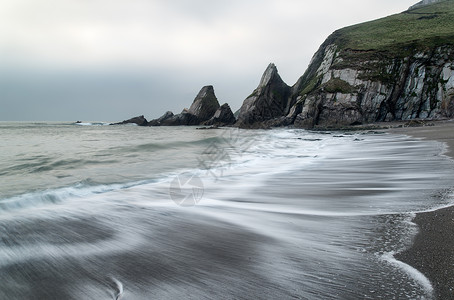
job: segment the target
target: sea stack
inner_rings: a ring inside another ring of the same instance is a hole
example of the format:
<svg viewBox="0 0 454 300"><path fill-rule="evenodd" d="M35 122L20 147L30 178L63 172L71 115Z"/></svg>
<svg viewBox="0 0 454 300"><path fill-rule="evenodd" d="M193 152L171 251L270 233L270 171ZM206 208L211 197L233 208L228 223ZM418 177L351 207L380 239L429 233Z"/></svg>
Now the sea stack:
<svg viewBox="0 0 454 300"><path fill-rule="evenodd" d="M220 107L220 105L215 95L213 86L209 85L202 88L194 100L191 106L188 111L189 114L196 116L199 121L199 124L210 119Z"/></svg>
<svg viewBox="0 0 454 300"><path fill-rule="evenodd" d="M272 62L267 68L262 77L260 83L251 95L245 99L240 110L236 126L244 128L255 128L263 126L263 122L286 115L290 107L288 102L291 90L291 88L280 78L277 68Z"/></svg>

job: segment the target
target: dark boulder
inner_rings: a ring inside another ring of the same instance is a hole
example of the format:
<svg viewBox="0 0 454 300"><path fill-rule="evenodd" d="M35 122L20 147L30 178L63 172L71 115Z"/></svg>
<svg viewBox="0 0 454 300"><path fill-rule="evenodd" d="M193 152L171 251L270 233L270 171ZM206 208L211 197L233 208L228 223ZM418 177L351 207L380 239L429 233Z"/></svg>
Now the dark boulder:
<svg viewBox="0 0 454 300"><path fill-rule="evenodd" d="M227 103L225 103L218 109L217 109L215 113L211 119L203 123L203 125L226 126L227 126L235 124L236 120L232 111L230 107Z"/></svg>
<svg viewBox="0 0 454 300"><path fill-rule="evenodd" d="M175 116L174 115L173 112L169 111L168 110L165 114L158 118L150 121L148 124L148 126L159 126L163 125L163 124L166 120L170 119Z"/></svg>
<svg viewBox="0 0 454 300"><path fill-rule="evenodd" d="M181 126L196 125L200 125L201 122L200 122L199 118L185 110L181 113L173 116L162 121L160 125L163 126Z"/></svg>
<svg viewBox="0 0 454 300"><path fill-rule="evenodd" d="M148 125L148 121L146 119L143 115L126 120L122 121L122 122L110 124L113 125L120 125L131 124L135 124L139 126L146 126Z"/></svg>

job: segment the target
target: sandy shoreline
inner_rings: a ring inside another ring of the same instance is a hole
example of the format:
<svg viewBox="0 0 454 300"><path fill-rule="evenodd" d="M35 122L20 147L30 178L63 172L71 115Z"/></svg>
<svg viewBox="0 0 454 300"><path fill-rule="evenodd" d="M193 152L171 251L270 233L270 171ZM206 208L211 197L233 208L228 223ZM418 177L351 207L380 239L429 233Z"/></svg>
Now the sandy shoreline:
<svg viewBox="0 0 454 300"><path fill-rule="evenodd" d="M435 290L434 293L437 299L454 299L454 207L450 207L426 213L418 213L414 221L419 227L419 232L415 239L412 247L406 251L397 255L396 258L414 267L424 274L431 282ZM434 126L415 127L399 128L391 129L390 133L404 134L419 138L441 141L446 143L449 147L445 154L454 160L454 121L441 121L434 122Z"/></svg>

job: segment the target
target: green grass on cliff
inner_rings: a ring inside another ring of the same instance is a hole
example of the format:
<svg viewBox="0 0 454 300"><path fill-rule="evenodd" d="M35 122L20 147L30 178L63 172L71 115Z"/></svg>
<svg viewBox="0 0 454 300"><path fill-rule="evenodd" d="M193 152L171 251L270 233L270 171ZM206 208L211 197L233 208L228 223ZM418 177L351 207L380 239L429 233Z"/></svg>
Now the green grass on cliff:
<svg viewBox="0 0 454 300"><path fill-rule="evenodd" d="M404 49L408 48L408 50L418 48L426 49L441 45L450 44L454 44L454 0L448 0L442 2L415 9L373 21L360 24L344 28L335 32L332 37L341 49L366 50L386 51L394 54L398 54Z"/></svg>

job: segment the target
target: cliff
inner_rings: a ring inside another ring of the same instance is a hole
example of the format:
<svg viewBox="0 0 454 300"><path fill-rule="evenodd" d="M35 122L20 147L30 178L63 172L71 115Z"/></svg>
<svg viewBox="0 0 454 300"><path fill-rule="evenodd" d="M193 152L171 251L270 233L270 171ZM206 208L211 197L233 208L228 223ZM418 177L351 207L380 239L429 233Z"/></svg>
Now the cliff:
<svg viewBox="0 0 454 300"><path fill-rule="evenodd" d="M450 118L454 116L454 1L450 0L432 4L428 2L402 13L381 19L341 29L333 33L321 46L314 56L306 72L293 87L287 88L279 81L280 77L274 80L262 81L257 90L245 100L241 109L237 125L241 127L284 126L292 124L296 127L308 128L319 127L334 127L382 121ZM276 85L280 87L278 97L272 92ZM273 71L274 77L278 71ZM271 71L267 70L264 76Z"/></svg>

